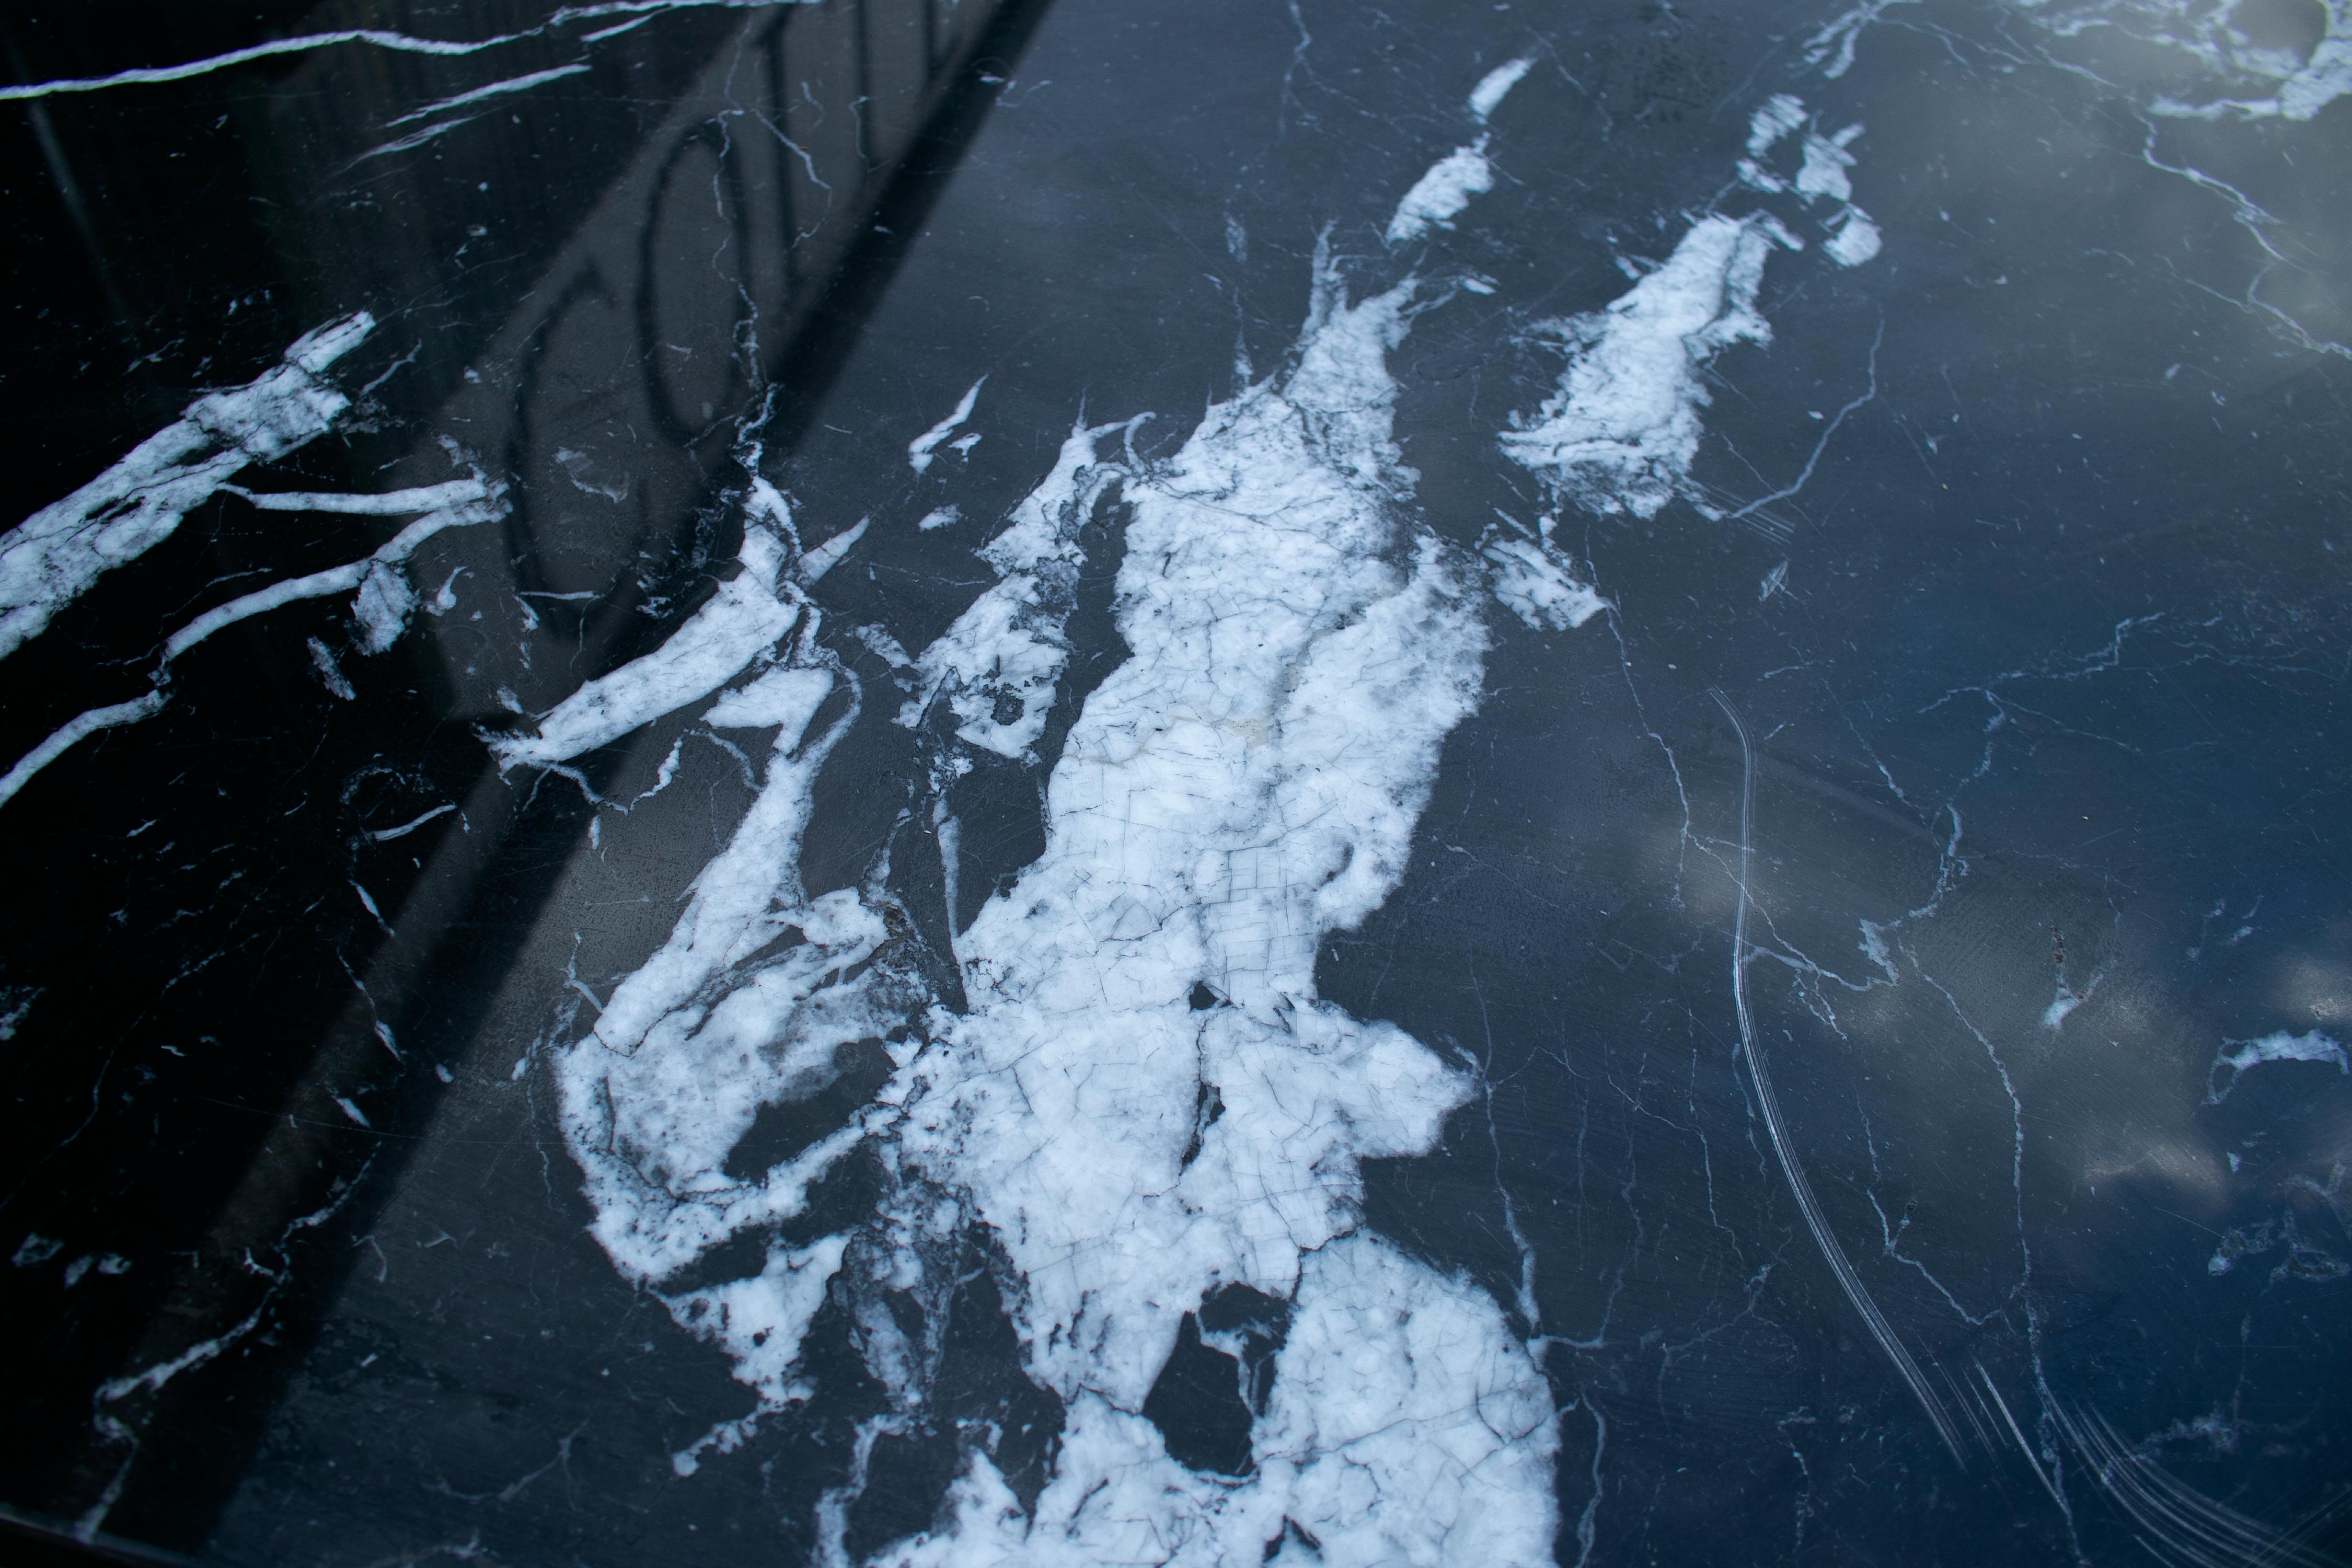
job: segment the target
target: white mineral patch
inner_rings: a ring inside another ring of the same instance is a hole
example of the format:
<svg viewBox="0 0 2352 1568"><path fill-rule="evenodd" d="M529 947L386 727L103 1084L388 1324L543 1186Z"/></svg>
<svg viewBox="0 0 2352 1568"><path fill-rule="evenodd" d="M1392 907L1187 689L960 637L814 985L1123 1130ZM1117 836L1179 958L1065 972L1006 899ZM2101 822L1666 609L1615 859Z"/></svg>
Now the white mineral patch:
<svg viewBox="0 0 2352 1568"><path fill-rule="evenodd" d="M1553 395L1499 435L1504 454L1547 479L1558 496L1598 515L1651 518L1678 494L1716 516L1690 475L1704 435L1701 411L1712 402L1703 377L1716 357L1734 343L1769 344L1772 331L1756 305L1766 261L1775 246L1801 251L1804 243L1769 211L1739 218L1710 213L1693 223L1664 263L1636 276L1633 288L1597 311L1535 323L1528 341L1558 348L1568 359ZM1851 200L1852 144L1863 132L1856 124L1826 138L1814 132L1802 100L1780 93L1754 111L1737 177L1752 190L1831 204L1823 251L1841 267L1858 266L1878 254L1883 239L1877 227ZM1785 178L1760 161L1801 131L1799 168Z"/></svg>
<svg viewBox="0 0 2352 1568"><path fill-rule="evenodd" d="M1769 343L1771 329L1754 307L1767 257L1775 244L1799 249L1801 243L1769 216L1738 221L1717 215L1696 222L1665 262L1598 312L1538 324L1533 336L1565 351L1569 360L1556 391L1525 424L1500 435L1501 448L1511 459L1541 475L1564 496L1596 514L1651 517L1686 487L1703 432L1698 411L1711 402L1701 374L1717 354L1736 342Z"/></svg>
<svg viewBox="0 0 2352 1568"><path fill-rule="evenodd" d="M1534 63L1532 56L1513 59L1489 71L1477 84L1469 97L1468 106L1474 118L1483 122L1487 120L1511 90L1524 78Z"/></svg>
<svg viewBox="0 0 2352 1568"><path fill-rule="evenodd" d="M1850 268L1867 262L1877 255L1882 247L1882 237L1876 225L1858 208L1847 207L1836 228L1823 247L1824 252L1841 266Z"/></svg>
<svg viewBox="0 0 2352 1568"><path fill-rule="evenodd" d="M1858 266L1874 258L1882 247L1881 232L1866 214L1852 203L1853 189L1848 172L1857 161L1846 149L1863 132L1857 123L1826 138L1809 131L1802 142L1802 164L1790 184L1808 205L1826 197L1835 207L1825 222L1830 237L1822 247L1842 267ZM1766 185L1754 179L1748 180L1760 188L1780 188L1777 180Z"/></svg>
<svg viewBox="0 0 2352 1568"><path fill-rule="evenodd" d="M1746 146L1749 158L1759 157L1789 133L1805 123L1808 116L1802 100L1790 94L1777 94L1751 114L1750 128Z"/></svg>
<svg viewBox="0 0 2352 1568"><path fill-rule="evenodd" d="M1860 126L1853 126L1832 140L1811 133L1804 139L1801 165L1792 184L1795 190L1808 200L1825 196L1841 203L1850 201L1853 191L1846 171L1853 166L1856 159L1845 150L1845 144L1860 132Z"/></svg>
<svg viewBox="0 0 2352 1568"><path fill-rule="evenodd" d="M1388 245L1396 246L1424 236L1432 227L1452 228L1452 220L1466 208L1473 197L1493 188L1493 170L1485 153L1489 139L1483 136L1474 143L1460 148L1425 172L1399 204L1384 234Z"/></svg>
<svg viewBox="0 0 2352 1568"><path fill-rule="evenodd" d="M1592 586L1577 579L1571 561L1547 540L1542 542L1497 533L1482 544L1481 552L1494 569L1493 591L1497 600L1531 628L1572 629L1610 605Z"/></svg>
<svg viewBox="0 0 2352 1568"><path fill-rule="evenodd" d="M352 613L362 652L378 655L390 647L404 631L417 605L417 596L401 568L388 563L373 563L353 599Z"/></svg>
<svg viewBox="0 0 2352 1568"><path fill-rule="evenodd" d="M2315 1030L2298 1036L2281 1031L2252 1039L2225 1040L2209 1072L2208 1104L2217 1104L2227 1099L2242 1075L2266 1063L2302 1062L2336 1065L2342 1073L2352 1074L2352 1060L2342 1043Z"/></svg>

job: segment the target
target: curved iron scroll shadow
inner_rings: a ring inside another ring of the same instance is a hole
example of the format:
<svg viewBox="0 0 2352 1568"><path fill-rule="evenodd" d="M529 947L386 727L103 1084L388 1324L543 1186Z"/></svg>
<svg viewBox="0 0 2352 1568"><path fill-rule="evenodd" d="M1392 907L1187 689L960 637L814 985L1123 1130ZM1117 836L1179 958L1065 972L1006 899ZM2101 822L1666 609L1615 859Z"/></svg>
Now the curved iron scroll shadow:
<svg viewBox="0 0 2352 1568"><path fill-rule="evenodd" d="M1828 1225L1790 1139L1755 1031L1747 994L1745 971L1749 953L1745 933L1748 905L1754 805L1754 754L1751 738L1737 709L1718 688L1708 691L1730 720L1742 751L1742 787L1739 843L1738 898L1733 935L1732 980L1740 1041L1752 1074L1776 1155L1814 1239L1856 1311L1911 1390L1959 1468L1966 1468L1957 1428L1869 1293Z"/></svg>
<svg viewBox="0 0 2352 1568"><path fill-rule="evenodd" d="M356 1249L398 1192L453 1078L435 1074L502 1024L499 997L587 823L555 796L508 790L493 765L464 755L436 775L462 825L428 840L383 937L353 947L351 984L304 989L269 1021L271 1051L237 1061L235 1096L179 1100L171 1141L139 1127L101 1145L112 1200L192 1261L173 1273L142 1271L151 1294L100 1322L84 1311L73 1358L51 1356L12 1403L0 1520L30 1509L37 1529L71 1524L146 1548L203 1552L241 1487L366 1252ZM731 41L780 57L783 27L818 16L811 5L640 50L662 82L591 105L625 104L628 134L552 142L590 171L510 252L463 275L482 286L428 302L429 357L383 395L412 382L421 389L386 410L385 437L355 470L394 460L402 440L427 432L464 373L481 363L509 415L509 450L520 450L555 382L536 352L484 363L485 345L508 330L535 348L574 298L568 287L524 285L645 252L632 228L648 211L639 201L599 205L645 155L673 150L640 116L678 130L726 110ZM759 374L793 390L766 444L781 453L845 360L930 204L946 186L1051 0L963 0L951 47L892 79L908 95L897 122L907 134L856 159L832 241L795 252L790 331L771 331ZM268 100L317 110L267 125L270 147L309 150L289 176L299 195L332 184L344 142L373 133L390 85L336 73L322 56L317 86ZM709 442L636 527L679 553L733 473L731 453ZM425 311L395 285L415 258L367 231L334 229L349 268L328 282ZM410 203L479 191L470 174L512 177L538 144L521 129L466 153L474 163L400 187ZM661 626L636 611L643 589L624 587L582 658L597 670L626 661ZM929 0L844 0L875 9L877 25L937 44L948 13ZM452 700L437 687L431 714L366 744L421 755ZM357 1085L372 1090L363 1128L333 1103ZM517 547L516 586L536 589L539 552ZM316 1251L280 1269L277 1243L289 1237ZM776 190L767 233L797 234ZM634 282L609 271L594 284L625 303ZM618 353L612 384L635 393L637 368ZM92 1384L127 1391L93 1418ZM300 872L344 893L336 869L323 861ZM852 73L835 83L868 101L869 78ZM495 450L502 437L485 422L469 437ZM443 209L412 204L419 233ZM224 1398L218 1369L235 1365L236 1394ZM736 310L716 321L734 345ZM593 785L612 758L581 768ZM155 262L175 279L173 251Z"/></svg>

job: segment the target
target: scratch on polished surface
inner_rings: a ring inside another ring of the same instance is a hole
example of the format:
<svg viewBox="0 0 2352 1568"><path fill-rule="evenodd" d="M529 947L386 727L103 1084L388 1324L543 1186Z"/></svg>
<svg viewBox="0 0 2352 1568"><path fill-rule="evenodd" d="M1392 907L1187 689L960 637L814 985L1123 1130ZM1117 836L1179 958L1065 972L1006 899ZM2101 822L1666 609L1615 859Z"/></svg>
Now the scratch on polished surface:
<svg viewBox="0 0 2352 1568"><path fill-rule="evenodd" d="M1789 1135L1757 1037L1748 1001L1746 973L1749 955L1745 933L1749 900L1749 869L1753 852L1754 752L1747 726L1727 696L1718 689L1709 692L1732 724L1740 742L1743 763L1738 900L1733 935L1733 987L1740 1037L1776 1154L1816 1244L1874 1339L1917 1400L1957 1464L1966 1467L1958 1430L1916 1363L1861 1280L1822 1213Z"/></svg>

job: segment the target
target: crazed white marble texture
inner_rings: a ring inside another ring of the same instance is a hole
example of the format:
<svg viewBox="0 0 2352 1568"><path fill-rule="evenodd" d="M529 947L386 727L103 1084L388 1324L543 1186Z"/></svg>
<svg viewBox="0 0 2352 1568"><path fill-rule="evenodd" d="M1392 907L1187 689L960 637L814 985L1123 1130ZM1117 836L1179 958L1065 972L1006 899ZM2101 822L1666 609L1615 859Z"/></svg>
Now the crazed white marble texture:
<svg viewBox="0 0 2352 1568"><path fill-rule="evenodd" d="M1133 481L1118 623L1132 655L1086 703L1049 784L1047 849L960 940L971 1007L913 1068L902 1152L911 1165L966 1194L1000 1238L1026 1289L1018 1324L1033 1373L1082 1415L1065 1434L1055 1486L1088 1477L1066 1520L1042 1505L1024 1548L1044 1561L1120 1561L1150 1538L1184 1546L1157 1562L1257 1562L1291 1517L1318 1537L1358 1541L1352 1561L1541 1562L1549 1551L1553 1426L1541 1374L1483 1293L1449 1287L1374 1239L1349 1242L1347 1275L1304 1262L1354 1231L1360 1158L1425 1152L1468 1086L1425 1047L1389 1025L1360 1021L1316 998L1313 966L1321 937L1370 914L1401 878L1443 738L1476 704L1486 634L1464 573L1411 518L1388 425L1395 391L1385 355L1404 335L1413 281L1352 303L1326 258L1294 371L1213 408L1174 458ZM1216 1286L1239 1283L1297 1300L1297 1325L1277 1361L1276 1407L1259 1426L1255 1479L1211 1487L1165 1456L1140 1409L1186 1312ZM1377 1335L1412 1289L1422 1331L1490 1352L1475 1367L1420 1369L1435 1389L1366 1388L1324 1363L1338 1342ZM1488 1494L1467 1508L1460 1476L1423 1475L1433 1442L1381 1440L1418 1400L1457 1413ZM1468 1417L1484 1398L1527 1417L1499 1432ZM1203 984L1223 1001L1202 1011L1189 1000ZM1467 1530L1433 1524L1458 1508Z"/></svg>
<svg viewBox="0 0 2352 1568"><path fill-rule="evenodd" d="M1410 329L1416 279L1356 299L1320 248L1309 310L1287 370L1212 406L1174 456L1148 464L1102 456L1108 426L1074 428L1051 471L983 552L1001 580L906 671L908 724L946 701L959 742L1017 757L1033 746L1056 691L1082 523L1113 481L1129 511L1115 616L1130 656L1084 702L1047 784L1045 851L955 939L967 1007L930 1007L921 1039L890 1047L896 1077L845 1129L757 1177L723 1168L761 1107L824 1082L835 1050L923 1014L910 979L887 963L887 897L877 887L807 898L795 867L814 773L857 709L811 741L802 732L845 670L815 643L813 609L769 679L806 673L808 690L781 725L761 792L731 843L698 878L675 932L557 1064L567 1135L586 1173L597 1237L627 1276L659 1289L718 1243L802 1212L809 1182L868 1138L908 1195L897 1207L982 1221L1013 1270L1013 1321L1029 1372L1068 1412L1052 1477L1027 1516L978 1447L939 1528L887 1554L908 1564L1297 1562L1431 1563L1496 1568L1550 1562L1558 1428L1546 1377L1493 1298L1358 1231L1362 1159L1427 1152L1471 1085L1422 1043L1319 999L1314 964L1324 935L1359 924L1396 889L1446 734L1477 706L1487 639L1482 591L1546 625L1576 626L1601 606L1546 541L1478 559L1444 544L1419 518L1391 429L1396 386L1386 361ZM662 1295L678 1321L725 1350L761 1405L677 1457L682 1471L740 1443L762 1415L806 1396L798 1348L827 1281L855 1256L898 1289L923 1286L925 1226L886 1213L860 1233L771 1251L761 1275ZM1187 1312L1223 1285L1247 1285L1293 1303L1249 1479L1205 1478L1170 1458L1142 1407ZM877 1321L861 1347L900 1410L920 1403L920 1358ZM751 687L712 710L772 713ZM836 1507L823 1556L841 1553Z"/></svg>

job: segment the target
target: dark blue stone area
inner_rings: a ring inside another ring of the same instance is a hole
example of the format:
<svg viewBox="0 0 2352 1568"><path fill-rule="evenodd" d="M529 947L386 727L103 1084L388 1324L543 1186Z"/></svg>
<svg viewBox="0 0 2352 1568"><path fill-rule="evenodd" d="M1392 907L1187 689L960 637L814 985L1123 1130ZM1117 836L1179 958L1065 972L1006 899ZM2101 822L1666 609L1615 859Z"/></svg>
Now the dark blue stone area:
<svg viewBox="0 0 2352 1568"><path fill-rule="evenodd" d="M0 21L5 468L0 475L1 1530L55 1559L328 1568L456 1563L897 1564L2325 1564L2352 1562L2352 13L2342 0L1902 0L1104 4L1104 0L289 0L236 8L31 5Z"/></svg>

